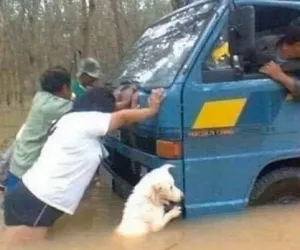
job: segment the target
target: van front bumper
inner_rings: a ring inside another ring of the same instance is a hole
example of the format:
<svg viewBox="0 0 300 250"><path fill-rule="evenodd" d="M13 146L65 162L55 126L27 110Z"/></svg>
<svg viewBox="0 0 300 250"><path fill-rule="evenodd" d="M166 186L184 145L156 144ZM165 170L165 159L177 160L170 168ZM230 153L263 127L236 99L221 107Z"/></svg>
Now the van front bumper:
<svg viewBox="0 0 300 250"><path fill-rule="evenodd" d="M105 178L108 183L112 188L114 192L124 199L128 197L137 181L150 170L157 167L159 163L158 157L143 152L135 149L126 145L114 138L110 137L106 137L104 143L109 152L110 156L103 161L102 165L105 170ZM132 180L130 173L133 173L132 169L133 167L138 168L135 173L134 180ZM124 178L124 176L117 171L121 169L124 172L128 172L128 178Z"/></svg>
<svg viewBox="0 0 300 250"><path fill-rule="evenodd" d="M126 199L131 192L133 188L142 177L148 172L166 163L172 164L177 167L171 170L173 176L175 180L178 187L183 191L182 164L182 160L177 160L171 161L163 159L155 155L152 155L133 148L124 144L120 141L111 137L106 137L104 143L109 152L110 156L103 161L102 165L105 170L106 174L106 181L108 181L108 184L112 186L113 191L124 199Z"/></svg>

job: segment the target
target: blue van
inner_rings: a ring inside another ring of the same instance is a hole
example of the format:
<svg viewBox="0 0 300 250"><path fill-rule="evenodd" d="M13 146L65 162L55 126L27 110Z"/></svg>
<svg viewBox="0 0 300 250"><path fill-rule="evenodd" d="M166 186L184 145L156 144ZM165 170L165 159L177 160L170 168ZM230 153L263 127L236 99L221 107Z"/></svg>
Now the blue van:
<svg viewBox="0 0 300 250"><path fill-rule="evenodd" d="M184 207L185 217L190 218L208 214L229 212L242 210L249 206L265 204L284 204L299 201L300 195L300 104L279 84L259 73L259 68L265 61L253 56L254 52L264 45L263 41L267 38L271 41L278 39L289 24L300 15L300 1L294 0L199 0L175 11L149 26L128 52L110 77L114 88L129 82L137 85L140 105L145 107L151 89L159 87L165 88L166 97L159 113L155 118L120 130L106 137L105 143L111 155L103 164L112 177L113 190L126 199L132 188L146 172L165 163L175 164L176 168L172 172L177 184L185 193ZM298 75L297 68L290 68L290 74Z"/></svg>

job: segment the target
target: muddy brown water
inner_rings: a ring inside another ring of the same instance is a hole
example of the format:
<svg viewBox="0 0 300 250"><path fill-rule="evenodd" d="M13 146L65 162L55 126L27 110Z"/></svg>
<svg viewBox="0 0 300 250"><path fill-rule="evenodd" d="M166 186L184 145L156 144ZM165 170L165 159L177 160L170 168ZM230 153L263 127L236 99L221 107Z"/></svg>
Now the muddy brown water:
<svg viewBox="0 0 300 250"><path fill-rule="evenodd" d="M124 201L111 192L110 188L102 183L101 187L93 185L82 201L79 208L74 216L67 216L63 218L51 229L47 241L40 245L21 248L22 249L39 250L43 249L68 250L89 250L100 249L111 250L120 249L133 250L137 249L150 250L185 250L189 249L222 250L232 250L239 249L248 250L262 249L267 250L296 249L300 249L300 205L271 207L262 207L248 210L243 213L202 218L190 221L178 220L168 225L163 231L149 236L138 241L116 239L112 234L114 228L120 220ZM6 139L14 135L26 115L26 111L14 111L0 110L1 116L0 139L4 146ZM3 231L0 231L0 250L7 249L2 245L3 239Z"/></svg>

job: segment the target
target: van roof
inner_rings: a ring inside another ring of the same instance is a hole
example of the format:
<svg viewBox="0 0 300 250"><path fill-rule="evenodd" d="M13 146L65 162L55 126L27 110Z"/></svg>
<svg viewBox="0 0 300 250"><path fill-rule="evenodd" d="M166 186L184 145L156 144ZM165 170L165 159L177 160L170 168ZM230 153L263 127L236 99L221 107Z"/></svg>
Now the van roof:
<svg viewBox="0 0 300 250"><path fill-rule="evenodd" d="M267 4L278 5L283 5L290 4L294 5L295 4L296 6L300 6L300 0L233 0L234 3L239 4L248 4L263 5Z"/></svg>

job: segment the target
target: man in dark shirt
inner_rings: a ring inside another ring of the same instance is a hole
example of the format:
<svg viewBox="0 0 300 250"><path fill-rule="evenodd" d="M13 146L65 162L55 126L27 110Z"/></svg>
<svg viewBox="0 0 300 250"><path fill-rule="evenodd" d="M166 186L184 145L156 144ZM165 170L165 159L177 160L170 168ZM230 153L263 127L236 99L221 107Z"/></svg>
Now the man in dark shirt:
<svg viewBox="0 0 300 250"><path fill-rule="evenodd" d="M300 96L300 80L294 78L285 73L283 69L282 65L287 62L300 60L300 23L298 19L288 27L283 37L278 40L276 44L276 54L275 59L267 63L262 67L260 68L260 72L265 74L273 79L277 81L289 90L293 96Z"/></svg>

